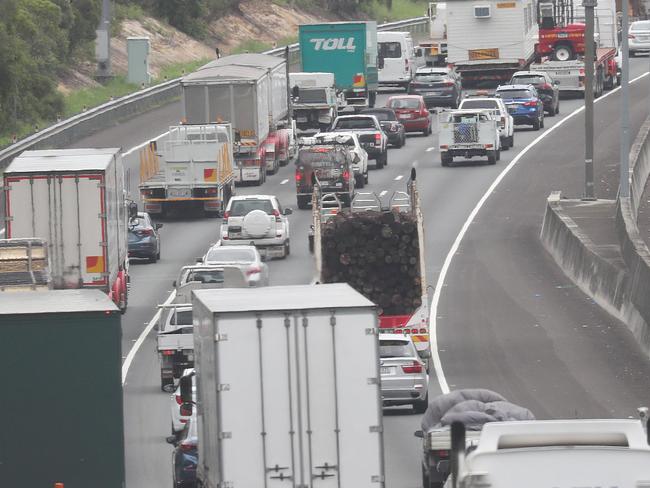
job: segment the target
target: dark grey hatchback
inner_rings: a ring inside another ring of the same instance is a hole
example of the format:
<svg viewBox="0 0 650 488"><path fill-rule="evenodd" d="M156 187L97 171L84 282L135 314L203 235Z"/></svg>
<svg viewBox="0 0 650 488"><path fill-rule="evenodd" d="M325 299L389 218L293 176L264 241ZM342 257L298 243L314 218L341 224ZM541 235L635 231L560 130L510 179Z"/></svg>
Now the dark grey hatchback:
<svg viewBox="0 0 650 488"><path fill-rule="evenodd" d="M156 262L160 257L160 237L158 230L164 225L160 223L154 224L151 219L148 213L138 212L136 217L129 220L128 229L128 254L129 258L137 258L148 259L149 262Z"/></svg>
<svg viewBox="0 0 650 488"><path fill-rule="evenodd" d="M425 102L427 108L442 106L453 108L457 108L461 99L462 87L460 78L453 69L446 67L422 67L417 70L409 86L408 93L415 95L421 95Z"/></svg>
<svg viewBox="0 0 650 488"><path fill-rule="evenodd" d="M406 142L406 135L404 126L398 119L393 109L389 108L373 108L371 109L364 109L359 113L364 114L375 115L379 122L383 131L387 136L389 144L398 148L403 146Z"/></svg>

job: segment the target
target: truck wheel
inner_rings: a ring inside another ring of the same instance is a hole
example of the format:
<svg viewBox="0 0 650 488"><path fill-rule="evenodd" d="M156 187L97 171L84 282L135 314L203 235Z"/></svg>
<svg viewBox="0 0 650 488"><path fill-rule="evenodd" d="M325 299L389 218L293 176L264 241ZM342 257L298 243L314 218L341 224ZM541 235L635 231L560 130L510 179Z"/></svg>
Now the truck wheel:
<svg viewBox="0 0 650 488"><path fill-rule="evenodd" d="M161 376L161 390L168 393L173 393L175 389L173 378L162 378Z"/></svg>
<svg viewBox="0 0 650 488"><path fill-rule="evenodd" d="M364 188L365 184L364 177L364 175L360 174L355 174L355 186L358 188Z"/></svg>
<svg viewBox="0 0 650 488"><path fill-rule="evenodd" d="M298 194L297 199L297 205L299 209L308 209L309 200L308 197L303 196Z"/></svg>
<svg viewBox="0 0 650 488"><path fill-rule="evenodd" d="M500 161L501 157L501 151L502 150L498 149L494 152L496 153L495 159L496 157L496 161Z"/></svg>
<svg viewBox="0 0 650 488"><path fill-rule="evenodd" d="M381 154L377 157L376 162L376 169L382 169L384 166L384 154Z"/></svg>
<svg viewBox="0 0 650 488"><path fill-rule="evenodd" d="M313 235L309 235L308 238L308 248L310 253L313 253L314 251L314 237Z"/></svg>
<svg viewBox="0 0 650 488"><path fill-rule="evenodd" d="M289 239L287 239L284 244L284 253L283 258L287 259L286 258L290 255L290 243Z"/></svg>
<svg viewBox="0 0 650 488"><path fill-rule="evenodd" d="M514 147L514 134L510 136L509 135L508 142L508 147L510 148Z"/></svg>
<svg viewBox="0 0 650 488"><path fill-rule="evenodd" d="M447 167L451 165L453 162L453 156L452 156L445 154L441 154L441 164L443 167Z"/></svg>
<svg viewBox="0 0 650 488"><path fill-rule="evenodd" d="M368 170L366 168L366 171L364 175L364 184L368 184L368 178L369 178L368 174Z"/></svg>
<svg viewBox="0 0 650 488"><path fill-rule="evenodd" d="M492 165L496 164L496 151L489 151L487 156L488 164Z"/></svg>
<svg viewBox="0 0 650 488"><path fill-rule="evenodd" d="M504 152L505 151L509 149L508 143L508 139L507 137L503 137L502 139L501 137L501 148Z"/></svg>

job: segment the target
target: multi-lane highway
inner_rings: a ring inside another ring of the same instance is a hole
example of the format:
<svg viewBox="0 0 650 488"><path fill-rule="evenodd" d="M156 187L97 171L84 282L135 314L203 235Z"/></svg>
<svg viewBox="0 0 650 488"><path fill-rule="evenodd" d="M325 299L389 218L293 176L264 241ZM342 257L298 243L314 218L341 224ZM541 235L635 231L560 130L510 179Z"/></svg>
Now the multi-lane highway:
<svg viewBox="0 0 650 488"><path fill-rule="evenodd" d="M464 224L487 190L516 156L543 133L525 129L516 132L514 149L502 153L502 160L493 167L477 161L450 168L440 167L436 133L429 137L411 136L403 149L391 149L387 168L371 171L369 189L376 191L402 189L412 166L417 166L425 223L428 282L434 286L444 264L445 276L436 313L438 349L448 387L486 387L495 389L542 417L633 415L635 407L649 403L648 383L650 366L625 329L574 288L546 254L537 240L547 194L556 188L574 196L580 195L582 150L584 146L582 114L561 121L583 104L581 100L563 100L559 117L547 118L545 131L552 131L528 150L505 176L478 212L451 260L446 258ZM159 364L154 349L154 334L148 334L131 363L125 386L127 488L155 488L171 484L170 448L164 441L170 430L169 395L159 391ZM123 356L133 347L169 290L180 266L194 262L217 237L219 219L193 219L165 221L162 232L162 259L156 264L133 264L129 309L123 319ZM413 434L420 420L407 409L386 410L385 428L387 487L407 488L420 486L419 445ZM180 119L180 104L171 104L75 143L76 147L120 146L127 150L161 133ZM309 283L313 277L313 262L306 246L310 212L295 210L292 216L292 254L288 259L270 262L272 284ZM596 104L597 172L607 171L618 158L618 91ZM238 193L268 193L277 195L285 206L296 206L291 165L269 179L262 188L239 188ZM646 102L632 105L632 134L636 133L648 106ZM646 77L632 84L633 99L641 100L650 92ZM647 59L632 60L632 79L640 75L647 65ZM440 380L432 373L430 395L440 393ZM387 95L380 96L377 104L382 105ZM242 364L246 363L246 352L242 350Z"/></svg>

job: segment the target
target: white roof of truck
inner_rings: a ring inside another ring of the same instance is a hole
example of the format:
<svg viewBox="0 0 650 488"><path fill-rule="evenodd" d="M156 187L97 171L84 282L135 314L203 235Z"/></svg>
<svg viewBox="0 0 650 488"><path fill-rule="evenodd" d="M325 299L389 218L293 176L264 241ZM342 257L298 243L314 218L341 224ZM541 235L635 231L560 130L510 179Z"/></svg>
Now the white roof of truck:
<svg viewBox="0 0 650 488"><path fill-rule="evenodd" d="M4 174L15 173L40 173L52 171L83 171L104 170L108 168L116 154L120 154L121 148L82 148L78 149L57 149L24 151L20 156L16 157L4 172Z"/></svg>
<svg viewBox="0 0 650 488"><path fill-rule="evenodd" d="M201 71L204 69L208 69L217 66L239 66L272 69L284 65L285 61L283 57L274 56L266 54L254 53L243 53L241 54L229 55L212 61L201 67L196 71Z"/></svg>
<svg viewBox="0 0 650 488"><path fill-rule="evenodd" d="M103 291L92 289L76 289L71 290L29 291L14 292L6 291L0 293L0 315L21 315L82 312L104 312L108 311L115 312L119 310Z"/></svg>
<svg viewBox="0 0 650 488"><path fill-rule="evenodd" d="M230 65L215 65L204 67L182 78L181 84L191 83L220 82L226 82L235 80L256 81L267 75L267 69L258 67Z"/></svg>
<svg viewBox="0 0 650 488"><path fill-rule="evenodd" d="M374 303L369 300L345 283L331 284L282 286L273 286L251 289L245 288L235 289L199 290L194 292L194 297L213 313L253 311L273 311L326 309L375 307Z"/></svg>

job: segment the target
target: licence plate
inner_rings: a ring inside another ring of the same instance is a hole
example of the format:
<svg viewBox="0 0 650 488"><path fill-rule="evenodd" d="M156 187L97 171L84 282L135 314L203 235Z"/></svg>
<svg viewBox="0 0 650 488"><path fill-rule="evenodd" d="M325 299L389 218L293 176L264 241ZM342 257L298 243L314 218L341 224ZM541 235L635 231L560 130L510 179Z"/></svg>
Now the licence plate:
<svg viewBox="0 0 650 488"><path fill-rule="evenodd" d="M441 92L436 91L433 91L429 92L425 92L425 95L430 96L437 96L441 94Z"/></svg>
<svg viewBox="0 0 650 488"><path fill-rule="evenodd" d="M259 175L259 171L257 170L250 170L246 171L247 170L243 171L243 177L250 178L257 178Z"/></svg>
<svg viewBox="0 0 650 488"><path fill-rule="evenodd" d="M398 117L402 118L407 119L412 117L412 114L408 113L403 113L398 115L400 116Z"/></svg>
<svg viewBox="0 0 650 488"><path fill-rule="evenodd" d="M380 373L383 375L390 375L394 374L394 368L392 367L381 367L380 369Z"/></svg>
<svg viewBox="0 0 650 488"><path fill-rule="evenodd" d="M168 198L187 198L191 197L191 189L187 189L169 188L167 194Z"/></svg>

